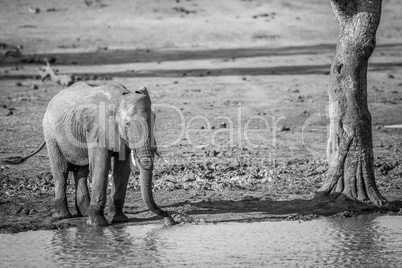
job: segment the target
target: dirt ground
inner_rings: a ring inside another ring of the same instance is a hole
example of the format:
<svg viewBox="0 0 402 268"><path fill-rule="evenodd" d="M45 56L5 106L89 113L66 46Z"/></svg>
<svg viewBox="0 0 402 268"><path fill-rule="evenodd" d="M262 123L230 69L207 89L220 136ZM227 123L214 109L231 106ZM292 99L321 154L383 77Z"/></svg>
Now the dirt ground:
<svg viewBox="0 0 402 268"><path fill-rule="evenodd" d="M94 84L120 83L133 90L141 86L148 87L157 117L156 136L163 159L157 159L154 180L156 202L168 210L183 213L175 215L177 222L203 222L310 219L325 216L344 217L381 210L362 204L314 198L315 193L323 181L327 168L325 150L329 120L327 116L329 67L334 54L338 31L338 26L328 1L237 0L225 1L198 0L112 1L103 0L92 6L87 6L84 1L10 1L0 0L0 42L20 47L23 57L3 57L0 63L0 158L27 153L34 150L43 139L41 122L49 100L64 87L58 84L40 81L38 68L44 66L43 58L54 60L52 67L79 80ZM399 0L384 0L382 20L377 35L377 47L369 62L368 85L368 100L372 117L376 180L381 193L394 205L401 206L402 194L402 129L386 127L402 123L402 9ZM14 232L30 230L62 228L84 224L86 219L77 217L60 221L52 220L53 186L46 149L19 166L0 165L0 232ZM160 221L146 210L139 195L138 173L130 179L125 211L134 225ZM68 187L70 208L74 214L74 184L71 180ZM39 8L39 12L30 12L30 6Z"/></svg>

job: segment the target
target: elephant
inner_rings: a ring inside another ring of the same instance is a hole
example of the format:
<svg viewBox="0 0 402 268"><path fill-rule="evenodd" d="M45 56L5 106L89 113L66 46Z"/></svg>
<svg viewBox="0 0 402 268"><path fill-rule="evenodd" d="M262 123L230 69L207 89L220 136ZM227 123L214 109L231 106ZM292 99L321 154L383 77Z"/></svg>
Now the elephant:
<svg viewBox="0 0 402 268"><path fill-rule="evenodd" d="M55 184L54 218L60 219L72 217L67 205L66 192L66 187L69 171L73 172L75 183L75 205L79 216L88 215L87 225L104 226L109 224L105 217L104 212L106 206L108 177L111 166L111 160L113 160L112 186L109 205L110 211L111 223L127 221L128 217L123 212L123 208L129 176L131 168L130 161L137 165L140 171L140 182L142 198L148 209L154 213L163 217L166 225L174 225L174 221L167 211L160 209L154 201L152 191L152 181L154 158L157 151L153 128L155 116L151 108L151 100L145 86L131 92L121 84L114 85L92 86L82 82L78 82L56 94L49 103L43 119L44 142L31 154L24 157L19 156L6 158L3 162L10 164L16 164L21 163L37 153L46 145ZM92 179L92 193L90 198L87 183L87 177L90 171Z"/></svg>

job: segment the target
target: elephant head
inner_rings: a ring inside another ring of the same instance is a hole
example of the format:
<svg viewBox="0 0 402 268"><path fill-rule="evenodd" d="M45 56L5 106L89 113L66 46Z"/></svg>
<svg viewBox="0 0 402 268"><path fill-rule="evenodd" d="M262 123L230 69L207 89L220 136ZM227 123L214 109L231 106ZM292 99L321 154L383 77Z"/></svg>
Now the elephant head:
<svg viewBox="0 0 402 268"><path fill-rule="evenodd" d="M131 156L132 162L140 169L140 181L142 197L148 209L156 214L165 218L166 221L170 226L173 221L167 212L160 209L156 204L153 198L152 189L152 180L155 154L157 149L153 129L156 116L151 108L151 101L147 89L143 87L133 92L127 93L123 93L123 97L117 110L116 118L119 135L125 142L131 151Z"/></svg>

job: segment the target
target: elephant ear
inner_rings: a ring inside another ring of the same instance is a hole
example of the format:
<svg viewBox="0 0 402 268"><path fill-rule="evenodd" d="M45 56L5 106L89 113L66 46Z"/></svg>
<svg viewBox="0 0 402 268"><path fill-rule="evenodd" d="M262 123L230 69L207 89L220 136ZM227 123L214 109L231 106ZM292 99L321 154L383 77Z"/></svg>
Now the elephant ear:
<svg viewBox="0 0 402 268"><path fill-rule="evenodd" d="M148 91L146 87L141 87L139 88L134 92L138 94L142 94L148 97L149 101L150 99L150 97Z"/></svg>
<svg viewBox="0 0 402 268"><path fill-rule="evenodd" d="M116 121L115 110L109 102L87 102L79 104L73 108L69 117L71 126L68 128L73 132L77 132L72 134L77 137L78 141L85 147L94 146L111 150L116 152L120 150L121 140L117 127Z"/></svg>

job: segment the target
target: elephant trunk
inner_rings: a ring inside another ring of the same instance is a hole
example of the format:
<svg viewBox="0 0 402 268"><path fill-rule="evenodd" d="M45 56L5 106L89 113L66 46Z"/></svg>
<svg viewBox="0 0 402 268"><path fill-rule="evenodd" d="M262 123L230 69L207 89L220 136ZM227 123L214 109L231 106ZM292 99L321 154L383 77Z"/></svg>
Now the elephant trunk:
<svg viewBox="0 0 402 268"><path fill-rule="evenodd" d="M152 187L153 165L153 156L149 155L145 156L140 155L138 158L138 166L140 170L140 178L139 176L140 182L141 192L143 200L148 209L154 213L165 218L165 222L168 226L174 224L173 220L168 213L168 212L161 209L157 206L153 198ZM132 158L134 162L134 153L132 150Z"/></svg>

